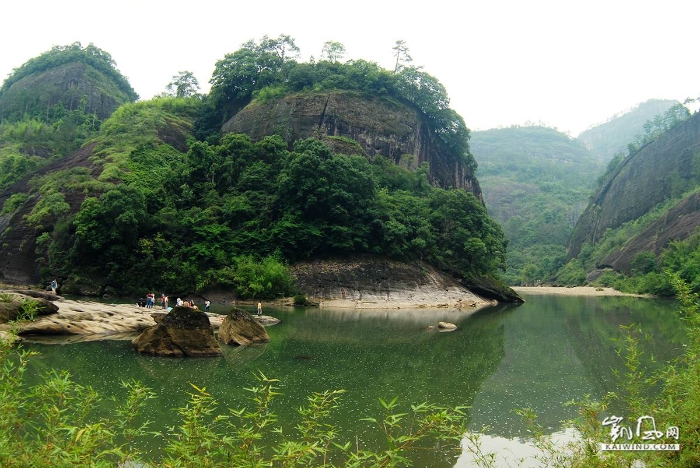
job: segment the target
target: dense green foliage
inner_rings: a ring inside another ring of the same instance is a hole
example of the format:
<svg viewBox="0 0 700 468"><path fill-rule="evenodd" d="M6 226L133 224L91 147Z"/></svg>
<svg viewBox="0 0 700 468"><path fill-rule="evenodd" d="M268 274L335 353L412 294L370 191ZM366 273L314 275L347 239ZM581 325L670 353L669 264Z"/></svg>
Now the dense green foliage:
<svg viewBox="0 0 700 468"><path fill-rule="evenodd" d="M474 132L472 136L472 148L479 161L478 175L489 214L501 223L509 243L505 279L510 284L531 285L538 281L548 281L566 260L566 245L570 234L583 208L600 167L581 143L551 128L532 126L528 127L513 127Z"/></svg>
<svg viewBox="0 0 700 468"><path fill-rule="evenodd" d="M469 130L450 107L445 88L433 77L415 67L401 66L392 73L364 60L339 63L343 44L330 44L325 61L297 63L298 49L289 36L264 37L258 42L250 41L215 64L211 93L202 99L189 72L180 72L168 86L174 97L163 96L147 103L123 104L104 123L86 107L86 97L52 88L50 102L32 107L27 103L53 81L34 79L48 72L66 73L67 67L82 63L101 86L121 92L130 100L137 97L108 54L92 45L56 47L18 67L0 88L0 95L25 102L23 115L5 113L0 128L0 189L6 188L51 162L92 142L90 165L39 173L25 192L8 198L1 209L4 216L13 216L24 209L23 223L36 231L36 253L44 275L61 278L64 292L76 292L84 285L126 293L142 291L144 287L173 291L231 288L243 297L274 297L295 292L286 263L305 259L367 253L405 260L421 259L461 276L493 275L504 266L505 244L501 230L487 215L479 202L467 192L435 189L427 183L427 166L411 174L378 156L371 163L364 157L334 155L322 142L311 140L296 142L293 148L277 136L255 143L240 135L217 136L222 122L254 99L263 101L294 93L333 90L349 90L388 100L398 100L419 110L442 145L474 171L477 166L468 149ZM37 89L17 94L15 84L29 80Z"/></svg>
<svg viewBox="0 0 700 468"><path fill-rule="evenodd" d="M367 253L405 260L421 259L460 276L494 274L504 265L505 243L500 228L486 213L480 202L467 191L437 189L427 183L427 166L413 173L379 157L370 162L364 157L333 154L322 142L312 139L297 142L291 152L277 135L255 143L244 135L226 135L217 145L190 139L186 154L160 142L161 133L179 131L184 139L202 102L197 99L162 98L149 102L123 106L101 126L93 161L104 168L97 180L79 169L45 175L34 183L40 196L33 222L40 234L37 247L47 276L61 276L66 293L70 285L87 282L113 287L123 292L135 292L145 287L170 291L202 290L216 287L233 289L242 297L272 297L293 293L292 281L283 263L317 257L336 257ZM78 190L90 192L75 215L54 211L61 206L61 194ZM51 196L52 203L40 204ZM22 201L13 202L16 210Z"/></svg>
<svg viewBox="0 0 700 468"><path fill-rule="evenodd" d="M101 118L90 108L85 84L60 88L53 79L37 80L40 75L74 64L84 64L87 68L86 74L100 90L102 94L117 103L132 101L138 97L126 79L116 68L116 64L108 53L91 44L83 48L78 42L67 46L55 46L51 50L31 59L18 68L5 80L0 88L0 191L28 174L44 166L53 160L63 157L75 151L86 141L95 134L101 123ZM20 90L11 90L12 86L22 80L31 78L35 81Z"/></svg>
<svg viewBox="0 0 700 468"><path fill-rule="evenodd" d="M211 91L206 102L208 106L197 124L196 135L203 140L216 135L224 122L254 99L266 100L283 96L295 92L333 90L351 90L388 99L394 99L414 105L426 118L432 130L448 151L463 161L472 172L476 169L476 163L469 150L469 132L462 118L449 107L449 99L443 85L435 78L417 67L405 66L393 72L381 68L375 63L362 60L349 61L343 64L335 60L323 60L318 62L300 63L294 60L298 51L293 39L283 35L273 40L265 36L259 42L247 41L238 51L228 54L217 62L211 81Z"/></svg>

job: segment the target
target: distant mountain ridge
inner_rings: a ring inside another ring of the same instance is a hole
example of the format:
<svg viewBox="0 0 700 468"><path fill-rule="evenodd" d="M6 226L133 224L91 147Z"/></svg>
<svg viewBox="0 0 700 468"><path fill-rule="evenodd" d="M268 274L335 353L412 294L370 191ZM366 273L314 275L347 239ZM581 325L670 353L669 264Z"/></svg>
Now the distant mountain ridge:
<svg viewBox="0 0 700 468"><path fill-rule="evenodd" d="M507 128L472 132L471 149L480 166L477 172L484 194L485 203L490 214L501 223L509 243L506 277L510 284L531 284L538 280L543 280L553 275L566 259L565 247L574 224L585 206L588 194L601 170L601 166L579 140L574 139L554 129L540 126L516 126Z"/></svg>
<svg viewBox="0 0 700 468"><path fill-rule="evenodd" d="M646 122L663 113L673 106L681 103L675 100L652 99L642 103L631 109L615 116L603 123L590 128L578 135L577 139L583 142L592 155L604 163L610 161L616 153L627 151L627 145L643 132L643 127Z"/></svg>

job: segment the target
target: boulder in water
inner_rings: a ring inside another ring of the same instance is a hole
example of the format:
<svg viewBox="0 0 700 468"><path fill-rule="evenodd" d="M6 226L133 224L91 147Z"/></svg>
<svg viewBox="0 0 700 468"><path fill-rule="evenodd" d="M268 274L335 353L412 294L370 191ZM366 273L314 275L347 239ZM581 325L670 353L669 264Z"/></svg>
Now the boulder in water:
<svg viewBox="0 0 700 468"><path fill-rule="evenodd" d="M137 351L141 353L162 356L182 357L187 356L193 357L204 356L219 356L223 354L214 334L213 329L208 317L205 313L197 311L188 307L176 307L157 324L143 331L133 342Z"/></svg>
<svg viewBox="0 0 700 468"><path fill-rule="evenodd" d="M265 329L252 315L245 311L240 309L233 309L224 319L219 329L219 340L226 344L233 345L246 345L254 343L265 343L270 341L269 335Z"/></svg>

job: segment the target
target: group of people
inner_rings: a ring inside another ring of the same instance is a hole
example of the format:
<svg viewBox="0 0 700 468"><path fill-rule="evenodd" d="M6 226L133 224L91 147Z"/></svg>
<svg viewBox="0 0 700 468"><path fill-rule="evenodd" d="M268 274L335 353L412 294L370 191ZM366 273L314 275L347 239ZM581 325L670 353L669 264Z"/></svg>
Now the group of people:
<svg viewBox="0 0 700 468"><path fill-rule="evenodd" d="M155 294L148 292L145 297L136 302L139 307L152 308L154 307L155 299ZM176 300L176 306L185 307L189 307L195 309L200 309L195 303L194 300L184 300L178 297ZM165 310L171 310L168 306L169 299L167 295L161 293L161 308ZM209 300L204 300L204 311L209 312L211 303ZM258 302L257 307L257 315L262 317L262 306L261 302ZM51 286L55 293L54 280Z"/></svg>

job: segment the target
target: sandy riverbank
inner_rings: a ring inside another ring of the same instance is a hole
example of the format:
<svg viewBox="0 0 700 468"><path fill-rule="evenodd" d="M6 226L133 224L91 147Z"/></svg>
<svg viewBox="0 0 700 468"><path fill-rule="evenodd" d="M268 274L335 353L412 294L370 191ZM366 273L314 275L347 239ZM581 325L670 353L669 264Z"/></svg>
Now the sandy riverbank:
<svg viewBox="0 0 700 468"><path fill-rule="evenodd" d="M527 294L557 295L578 296L621 296L644 297L651 297L648 295L624 293L612 288L604 288L588 286L568 287L540 286L532 287L514 286L511 288L518 293Z"/></svg>

